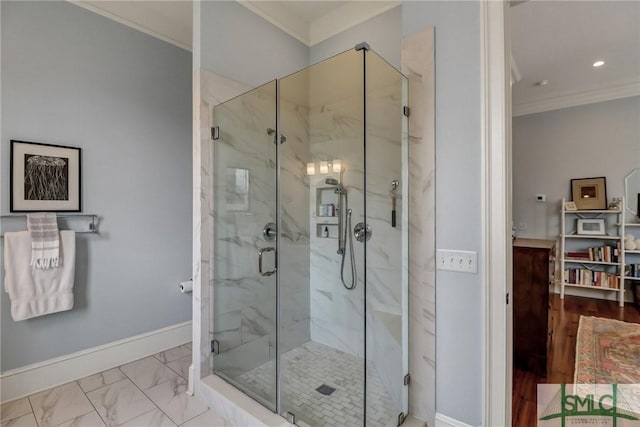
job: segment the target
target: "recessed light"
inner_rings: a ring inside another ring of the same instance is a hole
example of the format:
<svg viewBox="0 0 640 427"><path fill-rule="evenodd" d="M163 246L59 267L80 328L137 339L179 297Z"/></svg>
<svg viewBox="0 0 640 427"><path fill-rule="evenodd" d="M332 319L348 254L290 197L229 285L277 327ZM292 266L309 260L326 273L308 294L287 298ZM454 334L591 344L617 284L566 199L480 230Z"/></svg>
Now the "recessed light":
<svg viewBox="0 0 640 427"><path fill-rule="evenodd" d="M538 86L536 87L542 86L546 86L549 82L549 80L545 80L547 79L539 81L538 81L534 83L534 86Z"/></svg>
<svg viewBox="0 0 640 427"><path fill-rule="evenodd" d="M604 61L600 60L597 61L593 63L593 67L600 67L604 65L605 63Z"/></svg>

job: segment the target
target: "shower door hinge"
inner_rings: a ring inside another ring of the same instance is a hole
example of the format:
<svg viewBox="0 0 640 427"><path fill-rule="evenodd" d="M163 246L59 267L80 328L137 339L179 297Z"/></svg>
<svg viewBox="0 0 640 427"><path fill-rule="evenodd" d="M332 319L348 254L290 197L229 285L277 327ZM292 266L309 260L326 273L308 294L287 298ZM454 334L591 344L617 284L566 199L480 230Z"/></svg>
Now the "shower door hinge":
<svg viewBox="0 0 640 427"><path fill-rule="evenodd" d="M287 421L293 425L296 423L296 419L295 414L291 412L287 412L286 415L286 417Z"/></svg>
<svg viewBox="0 0 640 427"><path fill-rule="evenodd" d="M403 383L405 386L410 384L410 382L411 378L409 373L408 373L404 376Z"/></svg>
<svg viewBox="0 0 640 427"><path fill-rule="evenodd" d="M399 426L403 424L406 419L406 415L405 414L401 412L398 416L398 422L397 426Z"/></svg>
<svg viewBox="0 0 640 427"><path fill-rule="evenodd" d="M211 139L214 140L218 140L219 138L219 127L217 126L211 128Z"/></svg>
<svg viewBox="0 0 640 427"><path fill-rule="evenodd" d="M277 140L276 132L277 131L272 128L268 128L267 130L267 134L270 135L274 135L274 144L276 144ZM287 140L285 136L284 135L280 135L280 144L282 144Z"/></svg>
<svg viewBox="0 0 640 427"><path fill-rule="evenodd" d="M507 293L506 296L506 303L508 306L509 302L509 293Z"/></svg>
<svg viewBox="0 0 640 427"><path fill-rule="evenodd" d="M404 116L409 117L410 113L410 110L408 106L403 106L403 114Z"/></svg>
<svg viewBox="0 0 640 427"><path fill-rule="evenodd" d="M219 354L219 342L216 340L212 340L211 343L211 353L215 354Z"/></svg>

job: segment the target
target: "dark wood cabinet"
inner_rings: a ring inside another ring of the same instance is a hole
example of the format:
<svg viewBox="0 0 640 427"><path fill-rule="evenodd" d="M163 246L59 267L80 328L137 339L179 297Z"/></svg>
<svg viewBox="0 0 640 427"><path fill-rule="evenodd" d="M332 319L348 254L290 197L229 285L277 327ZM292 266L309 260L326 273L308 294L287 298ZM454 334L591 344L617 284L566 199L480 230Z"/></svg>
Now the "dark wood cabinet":
<svg viewBox="0 0 640 427"><path fill-rule="evenodd" d="M550 307L550 293L552 293L555 267L554 263L555 255L555 241L531 239L515 239L513 246L513 353L514 365L519 368L543 376L547 376L547 367L548 353L553 333L552 328L553 322Z"/></svg>

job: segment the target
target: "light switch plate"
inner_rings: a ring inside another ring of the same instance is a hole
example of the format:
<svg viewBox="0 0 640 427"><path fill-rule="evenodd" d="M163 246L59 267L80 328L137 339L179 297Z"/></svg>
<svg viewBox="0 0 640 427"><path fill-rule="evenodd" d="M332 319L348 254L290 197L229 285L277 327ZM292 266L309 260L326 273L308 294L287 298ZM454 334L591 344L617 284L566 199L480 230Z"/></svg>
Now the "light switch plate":
<svg viewBox="0 0 640 427"><path fill-rule="evenodd" d="M445 270L477 274L477 252L471 251L450 250L438 249L436 253L436 264L438 270Z"/></svg>

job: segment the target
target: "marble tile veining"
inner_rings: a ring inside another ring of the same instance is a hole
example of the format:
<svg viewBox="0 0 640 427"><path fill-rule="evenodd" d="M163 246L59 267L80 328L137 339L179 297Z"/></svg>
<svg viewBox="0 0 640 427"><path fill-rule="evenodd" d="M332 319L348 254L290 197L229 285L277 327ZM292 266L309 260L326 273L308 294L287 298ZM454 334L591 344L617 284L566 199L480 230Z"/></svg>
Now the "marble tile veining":
<svg viewBox="0 0 640 427"><path fill-rule="evenodd" d="M187 356L191 356L191 350L184 346L179 346L156 354L153 356L163 363L166 364Z"/></svg>
<svg viewBox="0 0 640 427"><path fill-rule="evenodd" d="M93 411L86 414L82 415L64 423L55 427L102 427L106 426L96 411Z"/></svg>
<svg viewBox="0 0 640 427"><path fill-rule="evenodd" d="M207 411L184 423L181 427L202 427L206 426L225 427L233 427L233 424L223 418L215 412L210 409Z"/></svg>
<svg viewBox="0 0 640 427"><path fill-rule="evenodd" d="M409 210L411 229L411 243L409 256L410 274L409 288L411 305L410 316L409 340L411 383L409 391L409 412L418 419L424 420L430 425L435 424L435 362L436 358L435 337L435 244L435 187L434 183L435 171L435 138L434 27L427 27L402 41L402 71L409 79L409 95L411 114L409 118L410 189Z"/></svg>
<svg viewBox="0 0 640 427"><path fill-rule="evenodd" d="M77 383L73 382L58 387L35 394L29 397L37 422L40 427L51 426L55 426L89 412L93 411L93 407Z"/></svg>
<svg viewBox="0 0 640 427"><path fill-rule="evenodd" d="M116 382L126 378L126 377L118 368L114 368L82 379L78 381L79 385L85 393Z"/></svg>
<svg viewBox="0 0 640 427"><path fill-rule="evenodd" d="M168 416L158 409L155 409L151 411L137 417L132 420L125 423L120 426L122 427L175 427L176 425L171 420Z"/></svg>
<svg viewBox="0 0 640 427"><path fill-rule="evenodd" d="M0 406L0 421L3 422L20 417L29 413L32 412L30 404L27 398L20 399L5 403Z"/></svg>
<svg viewBox="0 0 640 427"><path fill-rule="evenodd" d="M38 427L33 413L29 412L28 414L24 415L5 421L0 424L1 427Z"/></svg>
<svg viewBox="0 0 640 427"><path fill-rule="evenodd" d="M125 375L142 390L145 390L161 383L175 378L177 374L167 367L155 357L149 357L121 366L120 368Z"/></svg>
<svg viewBox="0 0 640 427"><path fill-rule="evenodd" d="M158 385L146 391L147 394L152 401L177 424L181 424L208 410L208 408L203 402L196 398L186 394L187 384L184 379L178 377Z"/></svg>
<svg viewBox="0 0 640 427"><path fill-rule="evenodd" d="M183 379L188 380L188 371L190 366L192 362L192 356L187 356L180 359L167 363L167 367L168 367L183 378Z"/></svg>
<svg viewBox="0 0 640 427"><path fill-rule="evenodd" d="M160 353L163 360L176 359L165 364L160 363L159 359L152 356L129 364L128 371L139 373L148 369L151 363L155 368L150 371L158 371L156 363L166 366L172 366L173 371L167 380L143 392L117 367L97 374L17 400L5 403L0 406L0 427L104 427L108 426L139 427L175 427L189 420L188 427L225 427L234 425L209 408L198 398L186 395L188 371L191 360L190 351L191 343L177 351L178 347ZM189 354L183 358L175 359L178 354ZM166 412L152 402L149 397L155 400Z"/></svg>
<svg viewBox="0 0 640 427"><path fill-rule="evenodd" d="M87 395L105 423L110 427L118 426L141 415L154 409L154 405L129 379L125 379L118 382L90 392Z"/></svg>

